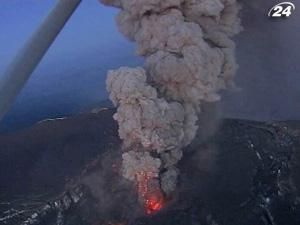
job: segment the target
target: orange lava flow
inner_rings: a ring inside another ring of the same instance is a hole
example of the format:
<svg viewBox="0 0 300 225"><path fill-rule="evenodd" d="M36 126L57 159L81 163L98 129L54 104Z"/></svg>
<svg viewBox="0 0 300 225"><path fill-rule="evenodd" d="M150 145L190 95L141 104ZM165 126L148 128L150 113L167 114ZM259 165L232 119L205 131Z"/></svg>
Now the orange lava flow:
<svg viewBox="0 0 300 225"><path fill-rule="evenodd" d="M146 199L145 200L144 207L146 214L150 215L156 212L157 212L162 209L163 205L163 198L158 198L159 196L152 195L154 196L150 196Z"/></svg>
<svg viewBox="0 0 300 225"><path fill-rule="evenodd" d="M137 176L137 182L138 194L140 202L142 203L146 214L150 215L157 212L162 209L162 208L164 204L164 198L159 186L158 182L153 182L154 180L145 172L140 172Z"/></svg>

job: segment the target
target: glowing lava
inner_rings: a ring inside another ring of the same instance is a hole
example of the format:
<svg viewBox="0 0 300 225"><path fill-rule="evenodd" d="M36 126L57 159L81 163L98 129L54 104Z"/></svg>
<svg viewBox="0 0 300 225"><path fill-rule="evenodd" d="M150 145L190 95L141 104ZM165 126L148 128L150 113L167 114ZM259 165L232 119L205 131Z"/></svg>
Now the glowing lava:
<svg viewBox="0 0 300 225"><path fill-rule="evenodd" d="M164 197L160 189L159 183L157 179L150 175L145 172L140 172L137 176L136 178L137 182L137 186L139 199L142 204L144 207L145 213L149 215L159 211L163 207L164 201Z"/></svg>
<svg viewBox="0 0 300 225"><path fill-rule="evenodd" d="M151 196L146 199L145 200L144 206L146 214L148 214L149 215L159 211L161 208L162 210L163 204L163 198L159 196L158 196L155 195Z"/></svg>

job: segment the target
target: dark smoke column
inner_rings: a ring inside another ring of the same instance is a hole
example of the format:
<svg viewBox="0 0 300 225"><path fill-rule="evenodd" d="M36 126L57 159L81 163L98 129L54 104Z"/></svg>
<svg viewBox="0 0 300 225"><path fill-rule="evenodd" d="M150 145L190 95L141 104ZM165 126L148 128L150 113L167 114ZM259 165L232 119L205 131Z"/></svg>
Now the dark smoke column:
<svg viewBox="0 0 300 225"><path fill-rule="evenodd" d="M240 31L240 21L238 17L239 7L235 0L101 0L105 4L111 5L121 9L117 19L117 23L120 30L125 36L137 44L137 54L146 57L145 68L130 68L124 67L114 71L109 71L107 81L107 89L114 104L117 108L117 112L114 116L119 125L119 134L124 143L122 173L124 177L136 183L138 187L140 199L145 205L154 198L153 203L157 205L162 201L157 196L170 194L175 190L179 171L176 167L177 162L181 159L184 147L191 143L198 129L197 121L201 113L202 104L206 102L213 102L221 100L218 91L233 86L233 78L237 68L234 55L235 43L229 38Z"/></svg>

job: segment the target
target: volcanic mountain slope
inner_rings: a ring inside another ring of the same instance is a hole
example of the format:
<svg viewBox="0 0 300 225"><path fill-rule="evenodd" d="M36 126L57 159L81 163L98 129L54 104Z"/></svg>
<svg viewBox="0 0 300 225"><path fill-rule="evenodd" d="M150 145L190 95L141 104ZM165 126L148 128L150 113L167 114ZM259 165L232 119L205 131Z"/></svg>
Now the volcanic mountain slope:
<svg viewBox="0 0 300 225"><path fill-rule="evenodd" d="M28 129L0 136L0 221L9 224L19 224L34 212L39 210L47 203L66 196L72 196L65 191L77 186L84 186L85 193L80 201L65 210L63 224L78 225L138 224L187 225L217 224L222 225L273 225L300 224L300 202L299 198L300 178L300 123L296 121L269 124L238 120L223 120L215 135L204 141L199 138L186 149L187 153L179 165L181 172L178 188L172 199L168 199L160 212L146 217L137 204L135 188L117 173L120 162L120 141L117 135L117 124L112 120L113 109L105 109L64 119L44 121ZM55 224L57 215L54 211L39 224ZM18 211L27 210L11 219L7 217L11 208ZM32 202L36 203L34 208Z"/></svg>

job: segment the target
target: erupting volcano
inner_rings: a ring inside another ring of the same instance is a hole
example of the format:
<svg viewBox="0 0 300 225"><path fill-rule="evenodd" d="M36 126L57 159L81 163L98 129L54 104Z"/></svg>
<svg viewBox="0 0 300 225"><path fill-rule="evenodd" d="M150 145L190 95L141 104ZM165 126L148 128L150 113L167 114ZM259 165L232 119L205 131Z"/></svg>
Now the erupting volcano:
<svg viewBox="0 0 300 225"><path fill-rule="evenodd" d="M200 125L198 120L201 115L202 105L207 102L215 102L220 100L219 91L233 86L233 78L237 67L234 54L235 44L230 38L241 30L238 16L239 6L234 0L102 0L103 3L122 9L117 18L117 22L120 30L126 37L137 43L137 54L145 57L145 68L133 68L123 67L117 70L109 71L106 83L110 98L117 109L114 118L119 124L119 135L123 142L123 159L121 172L124 177L137 185L139 200L145 208L146 213L151 213L161 209L164 201L176 188L179 171L176 166L178 161L182 158L184 148L192 142Z"/></svg>
<svg viewBox="0 0 300 225"><path fill-rule="evenodd" d="M145 172L141 172L137 174L136 182L137 180L137 187L139 199L144 208L145 213L149 215L154 213L162 209L164 202L164 198L163 194L160 189L158 182L152 182L156 180L152 180Z"/></svg>

